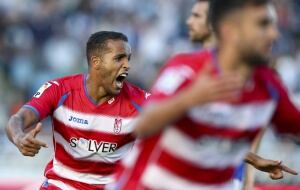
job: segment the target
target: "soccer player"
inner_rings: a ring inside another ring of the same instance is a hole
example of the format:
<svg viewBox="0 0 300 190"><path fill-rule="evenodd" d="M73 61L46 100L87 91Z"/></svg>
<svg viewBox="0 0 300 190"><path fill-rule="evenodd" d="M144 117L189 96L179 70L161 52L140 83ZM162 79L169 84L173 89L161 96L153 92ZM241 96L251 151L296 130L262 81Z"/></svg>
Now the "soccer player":
<svg viewBox="0 0 300 190"><path fill-rule="evenodd" d="M91 35L86 46L86 50L88 65L88 73L68 76L46 82L36 93L29 102L24 105L16 114L11 117L6 128L8 137L24 156L35 156L39 151L41 147L48 147L45 143L35 137L41 131L42 125L39 121L43 120L46 116L51 116L53 124L54 157L46 167L45 172L46 181L41 186L40 190L97 190L103 189L105 185L111 182L116 163L132 148L134 139L132 135L134 119L138 113L138 107L148 95L145 91L125 81L130 67L129 60L132 53L126 36L118 32L102 31ZM28 132L23 132L31 126L35 126Z"/></svg>
<svg viewBox="0 0 300 190"><path fill-rule="evenodd" d="M209 5L210 0L197 0L193 6L192 11L191 9L191 14L187 20L186 23L188 27L190 41L197 43L201 43L204 49L210 48L211 49L215 47L216 41L215 36L209 23L208 15ZM256 155L251 153L246 156L245 161L248 162L258 169L263 171L268 172L271 179L279 179L283 178L283 172L279 170L281 169L285 170L290 173L295 174L296 173L280 163L281 162L276 161L263 159ZM242 180L245 166L241 165L236 172L235 181L238 187L242 184L238 183ZM244 180L247 185L251 180L249 175L245 175L249 177ZM253 145L258 146L257 144L261 139L256 139ZM254 160L252 159L255 158L255 162L251 162L250 160ZM259 138L263 137L260 133ZM239 187L235 189L240 189Z"/></svg>
<svg viewBox="0 0 300 190"><path fill-rule="evenodd" d="M136 134L144 138L123 161L124 171L119 177L116 189L128 190L161 189L179 190L183 189L212 190L230 190L234 188L231 182L236 167L243 159L256 135L269 123L274 124L276 130L280 133L300 134L300 113L291 102L284 87L274 72L267 65L271 47L278 34L277 29L270 11L268 0L212 0L210 6L210 20L218 41L217 49L185 54L179 54L171 58L161 72L152 89L152 95L139 118L135 130Z"/></svg>

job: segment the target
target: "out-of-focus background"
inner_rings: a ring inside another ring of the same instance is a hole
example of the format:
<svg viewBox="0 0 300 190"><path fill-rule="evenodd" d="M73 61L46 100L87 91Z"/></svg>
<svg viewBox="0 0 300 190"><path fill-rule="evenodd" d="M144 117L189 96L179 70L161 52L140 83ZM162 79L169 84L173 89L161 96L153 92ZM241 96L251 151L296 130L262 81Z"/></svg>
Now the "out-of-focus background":
<svg viewBox="0 0 300 190"><path fill-rule="evenodd" d="M8 140L5 134L4 127L10 115L23 105L45 81L65 75L82 72L86 72L87 68L85 57L85 43L91 33L102 30L112 30L124 32L128 37L133 50L132 68L130 74L130 81L148 90L158 70L162 66L167 58L176 52L196 50L202 47L190 43L187 37L187 29L185 21L189 14L194 1L188 0L70 0L0 0L0 120L0 189L22 189L16 185L34 183L40 184L43 179L43 167L52 157L51 136L51 124L48 120L44 122L44 129L39 138L48 143L50 147L41 151L39 155L33 158L29 157L23 157L18 151ZM274 54L276 58L275 66L286 84L295 102L300 102L300 96L296 97L300 90L300 0L275 0L276 4L281 35L274 49ZM277 138L270 129L263 139L259 154L265 157L280 160L300 172L300 146L292 142ZM287 175L283 180L271 181L266 174L256 171L256 183L300 184L300 176L293 176ZM26 189L35 189L32 185Z"/></svg>

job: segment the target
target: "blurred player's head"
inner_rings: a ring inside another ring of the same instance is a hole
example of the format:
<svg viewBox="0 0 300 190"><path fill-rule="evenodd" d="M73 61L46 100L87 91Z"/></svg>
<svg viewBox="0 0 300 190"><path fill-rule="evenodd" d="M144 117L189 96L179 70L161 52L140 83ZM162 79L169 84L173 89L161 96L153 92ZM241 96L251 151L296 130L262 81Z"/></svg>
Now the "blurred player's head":
<svg viewBox="0 0 300 190"><path fill-rule="evenodd" d="M123 87L123 83L128 74L130 67L129 62L131 54L131 49L127 38L124 34L116 32L110 31L103 31L92 34L89 39L86 46L86 51L89 69L89 73L97 78L97 83L103 87L105 91L109 94L115 95L119 93Z"/></svg>
<svg viewBox="0 0 300 190"><path fill-rule="evenodd" d="M197 0L192 9L191 14L187 20L186 23L188 27L189 31L189 37L191 41L196 42L204 43L212 34L208 21L208 20L209 0Z"/></svg>
<svg viewBox="0 0 300 190"><path fill-rule="evenodd" d="M210 11L209 15L211 24L219 42L219 47L226 46L234 50L241 58L244 61L248 64L253 65L263 64L267 63L272 45L278 34L276 24L275 13L274 9L268 0L212 0L210 3Z"/></svg>

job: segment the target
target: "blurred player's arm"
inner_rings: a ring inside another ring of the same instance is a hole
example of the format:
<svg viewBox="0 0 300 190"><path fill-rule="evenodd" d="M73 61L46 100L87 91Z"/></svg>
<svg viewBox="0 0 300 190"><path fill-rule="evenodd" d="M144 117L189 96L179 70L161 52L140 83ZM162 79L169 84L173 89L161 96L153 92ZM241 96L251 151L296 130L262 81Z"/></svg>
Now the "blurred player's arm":
<svg viewBox="0 0 300 190"><path fill-rule="evenodd" d="M7 135L10 141L15 144L20 151L24 156L33 156L38 153L41 147L46 147L48 146L44 143L36 139L36 135L41 131L41 123L36 124L39 120L38 116L32 110L24 108L21 108L19 111L10 118L7 125L6 130ZM25 130L32 126L32 125L37 124L33 129L28 132L25 132Z"/></svg>
<svg viewBox="0 0 300 190"><path fill-rule="evenodd" d="M274 124L274 126L277 132L284 135L289 135L290 138L294 140L300 141L300 112L298 108L293 104L285 88L278 77L274 77L273 79L276 86L278 90L278 95L279 95L276 109L272 119L272 124Z"/></svg>
<svg viewBox="0 0 300 190"><path fill-rule="evenodd" d="M233 100L237 97L238 93L242 86L241 78L233 74L227 75L217 76L213 77L210 73L210 66L206 66L203 70L192 84L183 89L179 90L176 94L167 96L160 100L151 101L151 99L158 95L155 93L153 93L150 98L151 103L148 103L144 108L139 117L136 125L135 132L138 137L142 137L151 135L161 130L173 122L179 119L192 107L214 101L221 100ZM164 92L164 89L160 89L160 91Z"/></svg>
<svg viewBox="0 0 300 190"><path fill-rule="evenodd" d="M282 84L278 76L274 73L270 73L271 79L272 84L275 85L273 89L273 95L278 98L277 101L277 106L275 112L272 119L272 123L274 124L275 128L279 133L284 134L290 134L296 136L299 140L300 130L300 112L291 101L285 88ZM280 179L284 177L283 172L286 172L295 175L298 173L292 169L287 167L288 166L283 165L281 161L277 161L265 159L258 156L250 152L245 159L245 161L253 166L257 169L269 173L270 179ZM274 71L269 71L272 72Z"/></svg>

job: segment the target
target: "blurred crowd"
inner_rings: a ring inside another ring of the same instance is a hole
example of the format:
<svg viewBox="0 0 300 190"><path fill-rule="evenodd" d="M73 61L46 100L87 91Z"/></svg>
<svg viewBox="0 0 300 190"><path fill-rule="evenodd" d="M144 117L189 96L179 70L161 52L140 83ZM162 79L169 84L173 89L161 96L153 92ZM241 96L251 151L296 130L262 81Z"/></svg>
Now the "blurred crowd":
<svg viewBox="0 0 300 190"><path fill-rule="evenodd" d="M87 67L85 55L85 44L90 34L97 31L104 30L120 31L127 35L133 50L132 68L130 74L130 81L142 87L148 89L156 75L157 71L169 56L176 52L195 50L201 47L188 42L185 20L189 14L194 0L73 0L5 0L0 2L0 98L0 155L8 142L4 135L4 127L9 115L13 113L34 94L41 84L50 79L73 73L86 72ZM274 50L275 59L273 64L287 85L296 102L300 102L297 95L300 91L300 0L275 0L278 16L278 22L280 33L280 38L275 45ZM286 146L285 151L300 151L298 147L284 142ZM300 159L289 162L300 169ZM267 147L272 146L272 137L266 139ZM289 181L289 177L286 182L299 183L299 178L294 178ZM268 178L259 178L258 181L263 182ZM16 148L9 152L17 152ZM268 148L264 148L268 151L273 152Z"/></svg>

